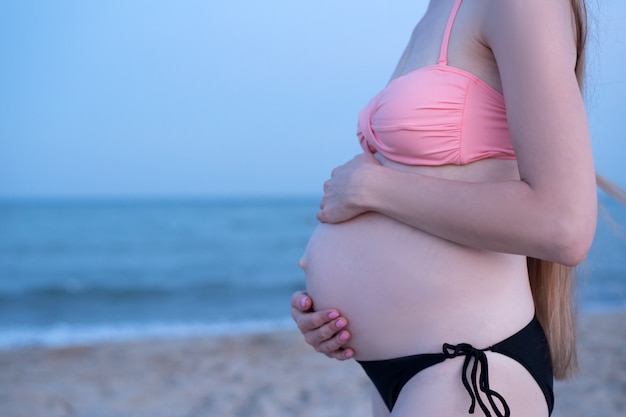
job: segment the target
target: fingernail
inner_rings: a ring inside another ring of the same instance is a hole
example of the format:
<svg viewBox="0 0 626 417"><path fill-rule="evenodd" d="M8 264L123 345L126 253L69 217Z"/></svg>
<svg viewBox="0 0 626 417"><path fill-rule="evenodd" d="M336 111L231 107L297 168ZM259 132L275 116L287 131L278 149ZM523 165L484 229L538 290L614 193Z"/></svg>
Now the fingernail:
<svg viewBox="0 0 626 417"><path fill-rule="evenodd" d="M344 357L348 359L352 358L352 357L354 353L350 350L346 350L348 351L345 351Z"/></svg>
<svg viewBox="0 0 626 417"><path fill-rule="evenodd" d="M339 339L342 341L345 341L349 339L349 336L347 332L343 332L339 335Z"/></svg>
<svg viewBox="0 0 626 417"><path fill-rule="evenodd" d="M308 299L309 298L305 296L303 297L302 297L300 301L300 305L302 308L306 308L306 303Z"/></svg>
<svg viewBox="0 0 626 417"><path fill-rule="evenodd" d="M345 320L341 319L336 322L336 326L337 328L341 328L345 326L346 324Z"/></svg>
<svg viewBox="0 0 626 417"><path fill-rule="evenodd" d="M333 311L328 314L328 318L331 319L331 320L336 318L339 317L339 313L335 311Z"/></svg>

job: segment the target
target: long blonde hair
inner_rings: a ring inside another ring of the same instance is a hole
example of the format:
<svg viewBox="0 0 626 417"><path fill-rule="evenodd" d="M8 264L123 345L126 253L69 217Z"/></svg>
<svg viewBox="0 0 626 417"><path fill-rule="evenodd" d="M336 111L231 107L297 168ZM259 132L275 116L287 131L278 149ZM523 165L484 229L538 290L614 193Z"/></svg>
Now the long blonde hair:
<svg viewBox="0 0 626 417"><path fill-rule="evenodd" d="M575 309L574 305L576 282L575 268L540 259L528 258L527 262L530 281L537 317L545 331L550 349L555 378L560 379L570 377L577 370L577 361L575 323ZM581 92L583 91L587 35L587 12L585 0L571 0L574 26L576 31L577 62L575 68L575 72ZM596 173L596 181L599 187L609 194L626 203L624 191Z"/></svg>

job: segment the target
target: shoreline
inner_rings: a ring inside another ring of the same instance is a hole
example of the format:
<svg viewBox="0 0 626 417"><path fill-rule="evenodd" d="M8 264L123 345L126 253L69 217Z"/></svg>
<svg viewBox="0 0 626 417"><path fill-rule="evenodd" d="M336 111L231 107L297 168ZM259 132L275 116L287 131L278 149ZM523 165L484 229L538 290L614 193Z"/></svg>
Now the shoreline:
<svg viewBox="0 0 626 417"><path fill-rule="evenodd" d="M4 417L61 417L78 416L101 417L182 417L221 416L227 417L340 416L370 416L369 397L369 382L355 361L337 362L317 353L305 343L297 331L289 329L257 333L114 341L54 348L34 346L0 350L0 408ZM579 317L579 353L580 371L574 380L555 382L556 403L553 417L601 415L605 417L624 416L626 402L626 311L608 313L581 313Z"/></svg>
<svg viewBox="0 0 626 417"><path fill-rule="evenodd" d="M259 320L246 320L230 322L226 321L212 324L200 323L132 323L116 324L70 325L63 324L47 327L26 326L22 327L0 327L0 353L10 351L33 348L50 349L58 349L114 343L151 342L197 338L208 338L230 336L245 336L261 334L267 334L297 330L295 324L289 315L282 318ZM579 320L583 317L605 316L626 314L626 309L613 307L601 307L579 311Z"/></svg>
<svg viewBox="0 0 626 417"><path fill-rule="evenodd" d="M118 324L68 325L63 324L47 327L34 327L0 328L0 352L36 347L54 349L69 348L74 346L93 345L113 343L145 342L182 339L201 337L216 337L272 333L297 329L291 317L287 316L279 319L250 321L226 322L209 324L199 323L130 323Z"/></svg>

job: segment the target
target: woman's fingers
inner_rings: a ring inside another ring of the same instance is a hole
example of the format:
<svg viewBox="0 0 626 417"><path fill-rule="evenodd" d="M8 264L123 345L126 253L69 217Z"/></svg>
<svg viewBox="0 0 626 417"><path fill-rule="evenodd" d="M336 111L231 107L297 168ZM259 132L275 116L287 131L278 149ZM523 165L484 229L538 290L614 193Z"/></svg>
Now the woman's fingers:
<svg viewBox="0 0 626 417"><path fill-rule="evenodd" d="M342 317L338 311L334 309L330 309L319 311L312 311L313 304L312 299L304 292L300 291L292 294L291 305L291 314L293 318L304 337L306 342L310 345L317 351L335 359L342 360L349 359L354 355L354 351L349 348L345 349L343 348L350 339L352 335L346 329L348 322L346 318Z"/></svg>
<svg viewBox="0 0 626 417"><path fill-rule="evenodd" d="M305 338L306 342L310 345L317 351L333 358L342 359L347 359L351 357L353 353L348 352L348 357L342 350L346 343L350 340L351 334L346 328L348 324L347 320L341 316L336 317L339 314L334 311L325 311L317 313L307 313L304 315L309 315L308 320L304 325L306 329L300 328ZM331 316L336 318L327 321ZM325 324L319 325L323 322Z"/></svg>
<svg viewBox="0 0 626 417"><path fill-rule="evenodd" d="M311 310L313 306L311 298L307 294L306 292L302 291L297 291L292 295L291 300L291 305L292 309L295 309L303 312ZM303 268L303 262L302 258L299 263L299 267Z"/></svg>
<svg viewBox="0 0 626 417"><path fill-rule="evenodd" d="M345 344L350 340L351 334L346 330L341 330L331 338L314 347L318 352L322 353L331 358L339 360L346 360L352 358L354 355L354 351L350 348L344 348Z"/></svg>
<svg viewBox="0 0 626 417"><path fill-rule="evenodd" d="M300 304L296 307L292 306L291 313L298 327L305 336L308 343L314 344L318 344L334 336L340 329L344 328L347 323L346 318L341 318L338 312L334 310L311 311L309 310L303 311Z"/></svg>

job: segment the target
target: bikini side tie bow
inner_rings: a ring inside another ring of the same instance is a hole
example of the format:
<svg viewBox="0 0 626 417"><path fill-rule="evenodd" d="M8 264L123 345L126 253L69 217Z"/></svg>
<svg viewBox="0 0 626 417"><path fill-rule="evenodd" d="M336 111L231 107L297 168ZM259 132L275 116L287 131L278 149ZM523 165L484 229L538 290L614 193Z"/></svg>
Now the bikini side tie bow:
<svg viewBox="0 0 626 417"><path fill-rule="evenodd" d="M462 374L462 381L471 398L472 402L468 412L473 415L477 401L486 417L492 416L480 395L480 390L484 393L493 411L497 417L510 417L510 408L502 396L495 391L491 390L489 386L488 365L487 357L484 350L477 349L466 343L455 345L445 343L443 346L443 353L446 359L453 358L460 356L465 356ZM467 376L468 367L472 359L474 359L471 374L472 385L470 385ZM499 400L505 412L501 412L495 402L494 398ZM480 364L480 372L478 375L478 368Z"/></svg>

